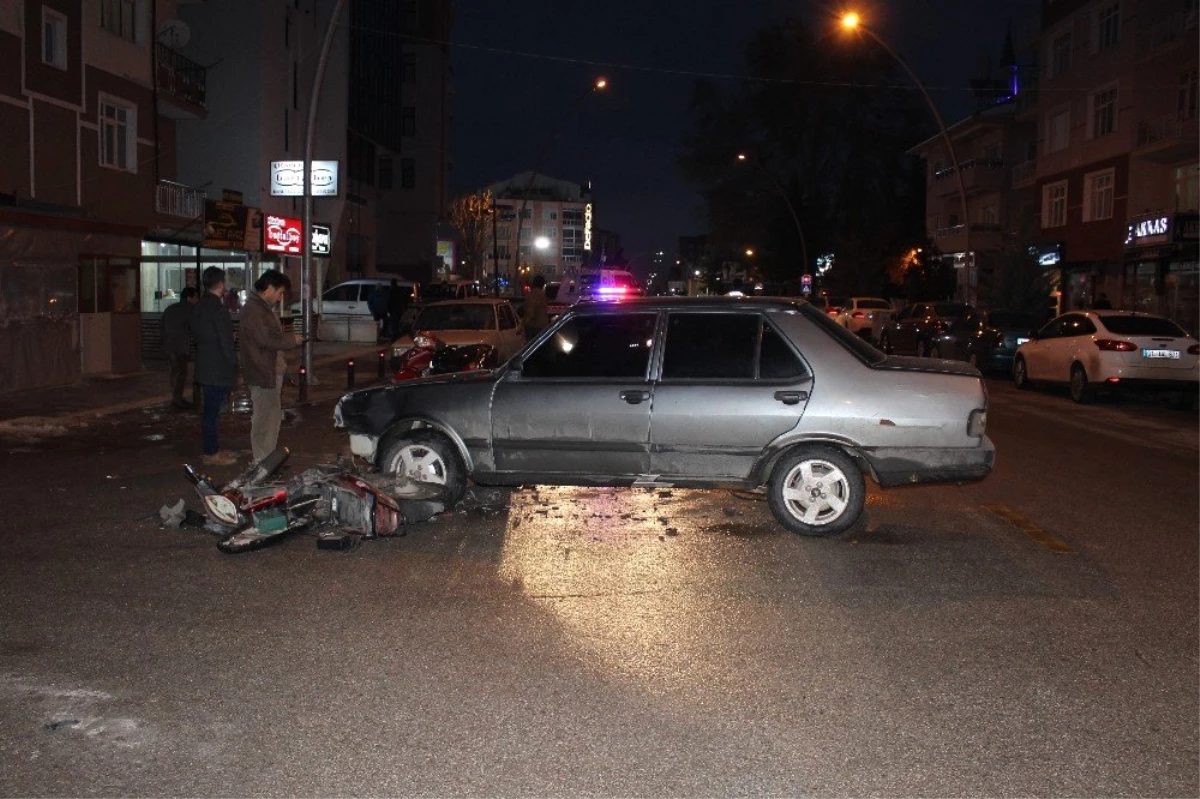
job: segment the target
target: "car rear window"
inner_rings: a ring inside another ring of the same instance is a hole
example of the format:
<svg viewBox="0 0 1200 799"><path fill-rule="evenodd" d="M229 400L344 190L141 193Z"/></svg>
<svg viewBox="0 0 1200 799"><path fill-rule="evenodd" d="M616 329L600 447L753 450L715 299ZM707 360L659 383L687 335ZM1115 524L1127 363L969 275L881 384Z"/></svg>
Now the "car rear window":
<svg viewBox="0 0 1200 799"><path fill-rule="evenodd" d="M861 309L884 309L891 310L891 304L883 300L863 299L857 300L857 307Z"/></svg>
<svg viewBox="0 0 1200 799"><path fill-rule="evenodd" d="M1038 326L1038 320L1032 315L1004 312L993 312L988 315L988 322L992 327L1001 328L1007 328L1025 330L1031 330Z"/></svg>
<svg viewBox="0 0 1200 799"><path fill-rule="evenodd" d="M848 328L838 324L822 311L808 303L800 305L800 313L853 352L867 364L874 365L882 363L886 358L885 354L873 346L860 336L850 332Z"/></svg>
<svg viewBox="0 0 1200 799"><path fill-rule="evenodd" d="M1118 335L1133 336L1149 336L1182 337L1187 335L1185 331L1172 321L1160 317L1135 315L1131 316L1119 315L1101 315L1100 319L1104 326L1111 332Z"/></svg>
<svg viewBox="0 0 1200 799"><path fill-rule="evenodd" d="M934 305L935 310L939 317L948 318L954 318L966 316L973 311L972 306L966 304L948 303L939 303Z"/></svg>

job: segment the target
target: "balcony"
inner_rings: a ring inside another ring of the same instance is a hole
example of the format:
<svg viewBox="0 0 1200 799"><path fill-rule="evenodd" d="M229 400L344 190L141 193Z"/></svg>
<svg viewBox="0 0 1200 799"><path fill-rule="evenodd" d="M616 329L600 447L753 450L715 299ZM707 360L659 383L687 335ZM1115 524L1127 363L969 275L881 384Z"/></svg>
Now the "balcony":
<svg viewBox="0 0 1200 799"><path fill-rule="evenodd" d="M1037 175L1037 159L1030 159L1012 167L1012 188L1019 188L1032 185L1036 179Z"/></svg>
<svg viewBox="0 0 1200 799"><path fill-rule="evenodd" d="M1161 116L1139 121L1137 128L1133 153L1135 157L1149 161L1168 164L1194 156L1200 144L1200 129L1197 117L1181 118L1176 111Z"/></svg>
<svg viewBox="0 0 1200 799"><path fill-rule="evenodd" d="M206 192L201 189L161 179L157 184L155 209L157 213L182 219L197 220L203 218L205 207Z"/></svg>
<svg viewBox="0 0 1200 799"><path fill-rule="evenodd" d="M1152 58L1180 44L1187 43L1194 45L1196 37L1195 31L1198 21L1198 11L1175 13L1144 27L1138 31L1135 50L1138 60Z"/></svg>
<svg viewBox="0 0 1200 799"><path fill-rule="evenodd" d="M971 222L969 240L966 226L961 224L937 229L934 233L934 238L938 248L944 253L964 252L969 247L971 251L997 251L1003 246L1003 237L1001 226L995 223Z"/></svg>
<svg viewBox="0 0 1200 799"><path fill-rule="evenodd" d="M962 175L963 188L969 194L981 192L1003 190L1009 187L1004 162L998 159L972 158L959 163L957 169ZM937 194L944 196L958 194L959 188L955 166L935 171L932 187Z"/></svg>
<svg viewBox="0 0 1200 799"><path fill-rule="evenodd" d="M170 119L200 119L206 115L206 69L161 42L155 42L155 55L158 92L158 111Z"/></svg>

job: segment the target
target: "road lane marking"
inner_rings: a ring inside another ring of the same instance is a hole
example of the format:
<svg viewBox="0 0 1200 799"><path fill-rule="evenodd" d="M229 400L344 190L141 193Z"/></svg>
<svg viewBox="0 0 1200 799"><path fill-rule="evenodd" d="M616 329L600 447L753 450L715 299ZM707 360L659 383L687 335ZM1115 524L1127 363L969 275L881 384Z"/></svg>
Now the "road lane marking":
<svg viewBox="0 0 1200 799"><path fill-rule="evenodd" d="M985 503L981 507L1008 522L1019 529L1031 539L1053 551L1072 555L1076 551L1067 543L1049 532L1026 517L1012 510L1003 504Z"/></svg>

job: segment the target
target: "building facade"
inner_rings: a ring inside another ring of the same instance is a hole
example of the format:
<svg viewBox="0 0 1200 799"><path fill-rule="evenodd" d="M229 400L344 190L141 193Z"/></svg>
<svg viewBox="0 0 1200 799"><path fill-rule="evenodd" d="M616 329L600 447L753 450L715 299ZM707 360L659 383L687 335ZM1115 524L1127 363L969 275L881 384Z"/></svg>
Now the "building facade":
<svg viewBox="0 0 1200 799"><path fill-rule="evenodd" d="M539 273L548 281L575 281L589 262L594 249L593 206L590 187L538 174L530 185L531 172L525 172L485 188L493 194L496 206L494 246L489 240L485 262L502 293L516 292ZM517 219L527 192L529 196L519 225Z"/></svg>

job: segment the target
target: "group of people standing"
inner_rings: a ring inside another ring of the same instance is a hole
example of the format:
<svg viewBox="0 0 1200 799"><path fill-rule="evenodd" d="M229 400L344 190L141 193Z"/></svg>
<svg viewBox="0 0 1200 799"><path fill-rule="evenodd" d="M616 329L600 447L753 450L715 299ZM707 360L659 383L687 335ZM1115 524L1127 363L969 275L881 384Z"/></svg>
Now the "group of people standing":
<svg viewBox="0 0 1200 799"><path fill-rule="evenodd" d="M393 278L387 287L376 287L368 299L368 307L376 323L379 327L379 339L394 339L400 335L400 320L408 305L410 294L399 285L397 279Z"/></svg>
<svg viewBox="0 0 1200 799"><path fill-rule="evenodd" d="M276 310L291 287L290 279L276 269L265 270L254 284L254 291L241 309L238 339L236 348L232 317L224 299L227 275L218 267L207 267L201 275L202 293L190 287L182 291L180 301L166 309L163 320L164 347L167 353L174 406L182 409L192 407L183 398L191 341L195 342L194 380L202 387L201 433L204 465L225 466L237 463L237 454L221 449L218 432L220 412L240 379L249 388L253 408L251 427L252 458L257 462L276 449L282 418L282 386L287 367L284 352L300 347L302 337L285 331Z"/></svg>

